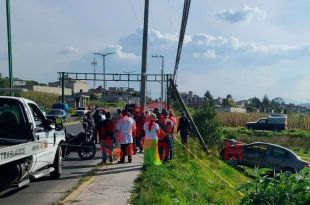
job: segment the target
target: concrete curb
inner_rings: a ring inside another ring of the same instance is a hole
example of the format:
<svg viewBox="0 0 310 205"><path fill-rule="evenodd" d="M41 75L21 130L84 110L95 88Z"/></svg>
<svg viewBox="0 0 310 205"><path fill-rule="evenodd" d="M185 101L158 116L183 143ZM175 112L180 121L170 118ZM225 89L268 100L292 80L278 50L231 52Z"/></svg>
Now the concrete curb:
<svg viewBox="0 0 310 205"><path fill-rule="evenodd" d="M85 182L81 184L71 193L63 200L58 204L64 205L68 205L72 203L80 194L90 186L91 186L93 182L97 179L97 176L93 176L92 178Z"/></svg>
<svg viewBox="0 0 310 205"><path fill-rule="evenodd" d="M80 121L76 121L74 122L64 123L64 127L65 126L73 125L81 123Z"/></svg>

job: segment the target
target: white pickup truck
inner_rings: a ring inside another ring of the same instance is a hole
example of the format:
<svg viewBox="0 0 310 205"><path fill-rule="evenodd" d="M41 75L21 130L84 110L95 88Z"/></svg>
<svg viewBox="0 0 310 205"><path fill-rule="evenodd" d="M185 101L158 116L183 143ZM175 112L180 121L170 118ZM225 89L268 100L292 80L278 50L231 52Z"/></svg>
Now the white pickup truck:
<svg viewBox="0 0 310 205"><path fill-rule="evenodd" d="M65 131L61 122L55 125L52 121L46 119L46 118L36 103L27 99L14 97L0 96L0 189L4 189L10 187L20 187L29 183L31 179L36 179L49 174L51 178L56 179L60 177L62 169L62 164L63 148L65 144Z"/></svg>

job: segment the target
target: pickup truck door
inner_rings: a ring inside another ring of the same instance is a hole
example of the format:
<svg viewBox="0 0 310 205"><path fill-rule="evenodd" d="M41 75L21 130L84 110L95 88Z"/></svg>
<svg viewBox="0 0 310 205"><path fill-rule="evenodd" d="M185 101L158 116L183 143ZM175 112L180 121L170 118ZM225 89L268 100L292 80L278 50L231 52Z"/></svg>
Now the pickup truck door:
<svg viewBox="0 0 310 205"><path fill-rule="evenodd" d="M46 142L44 145L47 149L43 150L45 151L40 152L35 155L36 162L35 166L33 170L36 170L53 163L55 154L54 153L57 148L55 145L54 141L54 137L55 129L52 129L46 126L46 119L41 111L37 105L30 103L28 103L29 107L30 107L35 125L34 126L34 131L35 139L40 141L44 140Z"/></svg>

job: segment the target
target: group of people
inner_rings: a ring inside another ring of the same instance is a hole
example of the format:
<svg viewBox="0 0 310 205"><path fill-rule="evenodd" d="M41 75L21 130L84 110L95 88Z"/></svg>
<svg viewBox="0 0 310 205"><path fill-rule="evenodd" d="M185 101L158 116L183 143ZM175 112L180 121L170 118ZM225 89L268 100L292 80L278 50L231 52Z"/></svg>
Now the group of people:
<svg viewBox="0 0 310 205"><path fill-rule="evenodd" d="M94 130L94 135L95 139L99 138L99 143L101 144L102 158L102 162L105 163L109 160L109 162L113 162L113 153L114 145L118 144L120 148L120 158L119 163L124 163L126 155L129 163L132 163L132 155L137 152L141 153L144 152L144 165L159 165L163 162L167 162L173 158L173 148L174 132L180 132L182 142L184 146L188 146L188 136L191 129L190 123L184 112L178 122L174 115L173 110L162 109L161 113L156 107L152 112L148 111L143 112L137 111L131 113L126 110L117 110L116 114L112 116L111 113L106 110L96 110L93 116L89 115L86 117L89 119L93 118Z"/></svg>

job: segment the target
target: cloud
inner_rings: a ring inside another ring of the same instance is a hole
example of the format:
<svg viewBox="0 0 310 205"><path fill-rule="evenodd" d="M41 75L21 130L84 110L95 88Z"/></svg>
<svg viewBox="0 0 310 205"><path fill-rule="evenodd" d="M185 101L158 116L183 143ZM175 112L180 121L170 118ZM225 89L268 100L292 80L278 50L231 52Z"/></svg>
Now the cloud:
<svg viewBox="0 0 310 205"><path fill-rule="evenodd" d="M129 61L138 62L141 60L141 56L136 55L132 52L126 52L124 51L122 46L120 45L115 45L117 46L113 46L109 47L110 49L115 51L117 55L117 57L121 60Z"/></svg>
<svg viewBox="0 0 310 205"><path fill-rule="evenodd" d="M263 10L257 7L250 7L246 5L239 9L227 9L221 10L217 12L216 17L222 20L224 20L230 23L249 22L254 18L252 17L265 18L266 16L266 11Z"/></svg>
<svg viewBox="0 0 310 205"><path fill-rule="evenodd" d="M211 59L215 59L217 56L215 52L215 50L208 50L204 53L193 53L193 57L198 58L204 58Z"/></svg>
<svg viewBox="0 0 310 205"><path fill-rule="evenodd" d="M169 34L164 34L159 31L153 29L148 32L149 34L150 41L154 41L158 42L158 41L170 43L177 43L179 41L179 37L177 33ZM190 35L185 35L184 38L184 45L185 45L191 42L192 40Z"/></svg>
<svg viewBox="0 0 310 205"><path fill-rule="evenodd" d="M58 51L59 53L64 54L78 53L79 51L79 49L71 46L69 46L65 48Z"/></svg>
<svg viewBox="0 0 310 205"><path fill-rule="evenodd" d="M274 44L263 44L255 42L243 41L239 38L233 37L228 38L219 36L215 36L205 33L198 33L194 34L187 34L187 44L184 44L181 56L180 66L184 65L192 66L198 70L202 68L205 69L214 69L229 66L245 67L248 69L259 66L269 66L276 65L287 62L295 62L306 57L310 57L310 44L296 45ZM152 29L149 33L148 50L148 55L160 54L165 56L165 65L169 68L167 72L173 72L174 63L178 41L178 37L174 34L164 33ZM136 32L122 38L120 40L118 44L107 47L101 52L117 52L117 58L123 62L130 61L140 67L142 43L142 32L139 28ZM149 59L148 62L151 68L157 66L156 61L154 64L154 59Z"/></svg>
<svg viewBox="0 0 310 205"><path fill-rule="evenodd" d="M237 38L233 37L228 38L211 36L212 35L199 33L191 36L192 41L187 45L183 48L183 53L192 53L192 55L188 55L184 55L185 59L190 60L189 56L191 56L201 61L195 63L200 63L200 64L208 60L213 59L212 62L220 65L225 65L229 64L241 66L241 67L248 66L264 66L277 64L281 62L291 61L295 61L304 57L310 57L310 44L296 45L267 44L260 44L255 42L251 42L243 41Z"/></svg>
<svg viewBox="0 0 310 205"><path fill-rule="evenodd" d="M205 33L187 34L188 41L183 47L179 68L177 81L179 84L180 91L187 91L191 89L201 95L208 89L216 96L225 96L230 93L237 99L246 99L255 96L263 96L266 94L271 97L276 97L280 96L286 99L291 99L298 100L305 92L301 89L309 82L307 78L300 78L301 72L307 72L307 65L309 64L310 50L310 44L295 45L275 44L265 44L254 42L245 41L235 37L229 37L215 36ZM120 39L117 44L109 46L98 52L104 53L109 52L116 52L116 55L111 55L106 60L106 65L107 73L122 73L126 71L135 71L139 73L141 69L142 32L138 29L137 31ZM147 73L160 73L161 65L158 61L150 56L158 54L164 56L165 73L173 73L178 37L173 34L164 33L153 30L149 33L147 69ZM90 67L91 60L89 56L84 58L84 64L78 63L72 66L72 70L77 71L81 70L85 72L85 68Z"/></svg>

